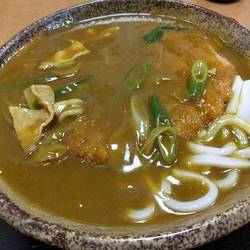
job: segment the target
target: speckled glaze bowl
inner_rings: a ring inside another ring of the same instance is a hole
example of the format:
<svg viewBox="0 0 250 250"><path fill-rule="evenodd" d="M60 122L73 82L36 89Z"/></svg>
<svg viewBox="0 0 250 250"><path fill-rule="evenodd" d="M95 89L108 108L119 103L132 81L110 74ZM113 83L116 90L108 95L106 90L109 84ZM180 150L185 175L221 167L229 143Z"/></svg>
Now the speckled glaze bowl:
<svg viewBox="0 0 250 250"><path fill-rule="evenodd" d="M0 178L0 216L22 233L52 245L67 249L156 249L160 248L169 249L184 249L191 248L216 239L236 229L250 221L250 186L233 192L229 199L196 215L186 218L180 218L173 223L151 226L141 226L125 228L99 227L91 225L81 225L59 218L55 218L29 205L14 193ZM56 29L74 24L84 20L105 16L129 13L133 15L142 14L147 18L148 14L172 16L193 22L217 34L231 47L250 62L250 32L233 20L203 8L178 1L150 0L129 0L125 1L109 0L99 0L69 8L42 19L23 30L4 45L0 50L0 68L4 66L9 60L31 41L39 35L48 33Z"/></svg>

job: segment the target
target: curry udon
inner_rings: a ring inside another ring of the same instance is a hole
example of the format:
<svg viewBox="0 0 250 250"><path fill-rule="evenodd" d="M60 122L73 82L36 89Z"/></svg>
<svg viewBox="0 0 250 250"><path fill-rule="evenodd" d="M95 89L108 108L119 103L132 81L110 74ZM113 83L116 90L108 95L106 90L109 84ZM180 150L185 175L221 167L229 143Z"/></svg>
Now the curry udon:
<svg viewBox="0 0 250 250"><path fill-rule="evenodd" d="M101 20L90 26L80 25L52 32L35 40L1 69L0 76L0 127L0 162L1 178L17 193L34 206L52 214L78 222L106 225L132 225L138 223L164 223L174 220L180 216L196 213L216 204L218 200L229 196L235 186L239 187L249 179L250 157L249 137L250 131L250 108L247 104L250 96L250 71L245 61L224 44L220 38L192 24L177 20L165 19L160 21L149 20L115 19L111 22Z"/></svg>

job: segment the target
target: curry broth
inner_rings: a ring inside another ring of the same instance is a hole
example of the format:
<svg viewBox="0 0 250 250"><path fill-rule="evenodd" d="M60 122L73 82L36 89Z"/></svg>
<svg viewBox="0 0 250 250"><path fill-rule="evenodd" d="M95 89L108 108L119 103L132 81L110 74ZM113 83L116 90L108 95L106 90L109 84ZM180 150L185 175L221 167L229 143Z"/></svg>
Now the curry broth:
<svg viewBox="0 0 250 250"><path fill-rule="evenodd" d="M0 106L1 110L0 121L0 162L1 178L9 184L11 188L32 205L52 214L82 223L120 226L135 224L126 215L127 209L140 209L154 202L152 198L152 186L159 187L162 178L170 174L172 168L186 168L185 158L188 153L185 144L187 140L178 138L178 157L176 163L172 166L165 166L160 162L153 164L140 158L142 166L126 173L123 163L124 144L130 143L133 153L136 154L135 136L130 125L130 97L135 93L128 90L124 85L124 77L133 65L142 61L148 61L155 63L163 45L163 41L150 45L146 44L142 38L145 32L159 26L159 22L138 22L120 22L108 24L99 24L90 28L85 28L81 26L53 32L48 35L39 37L20 53L13 58L0 72L0 80L2 88ZM8 114L8 105L16 105L25 102L23 95L23 88L15 85L22 80L30 79L42 76L45 72L39 69L37 65L68 45L70 39L76 40L86 44L91 52L77 59L77 68L72 71L65 69L60 70L50 69L45 74L50 75L68 71L65 77L49 84L55 89L88 74L92 75L90 81L82 85L80 90L70 93L66 98L81 98L86 104L87 113L84 118L92 121L103 132L110 153L113 144L119 145L118 151L111 156L115 159L105 164L96 165L82 162L72 156L63 161L43 166L33 163L24 153L13 129ZM160 66L151 68L149 76L142 89L136 90L146 102L151 94L155 93L164 101L166 110L171 110L177 100L184 101L187 95L185 84L180 81L181 75L172 75L160 60ZM216 37L190 24L185 24L189 30L190 36L198 36L207 41L222 55L226 56L236 67L239 74L244 78L250 77L249 69L241 58L228 48ZM174 196L184 201L200 197L208 190L197 182L185 182L180 186L174 188ZM155 217L151 220L146 222L155 224L167 222L177 219L176 214L166 213L157 208ZM119 31L112 36L97 40L93 39L89 29L93 29L98 34L113 26L121 27ZM248 182L249 175L247 171L240 179L239 187ZM231 192L227 192L219 196L221 200L225 199ZM222 140L218 139L214 146L221 144ZM217 175L221 176L223 171L217 169ZM184 41L180 46L188 46ZM172 62L172 67L179 67Z"/></svg>

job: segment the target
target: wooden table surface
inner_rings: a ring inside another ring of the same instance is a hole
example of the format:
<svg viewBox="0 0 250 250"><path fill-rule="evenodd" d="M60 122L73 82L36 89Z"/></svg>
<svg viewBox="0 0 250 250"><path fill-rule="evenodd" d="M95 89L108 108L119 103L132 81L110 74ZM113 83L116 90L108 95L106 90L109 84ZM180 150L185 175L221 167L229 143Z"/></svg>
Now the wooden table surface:
<svg viewBox="0 0 250 250"><path fill-rule="evenodd" d="M55 11L69 6L74 4L78 4L84 2L84 0L0 0L0 30L1 34L0 39L0 45L4 44L11 37L26 26L30 24L38 19ZM20 234L6 224L2 221L0 221L0 249L9 250L19 250L38 249L36 250L55 249L47 246L34 240L32 240ZM236 2L228 4L220 4L204 0L185 0L188 2L198 4L223 14L224 15L232 17L240 22L244 26L250 29L250 0L240 0ZM246 226L218 241L211 243L206 246L199 248L200 250L217 249L225 249L229 250L234 249L250 249L250 239L249 235L250 231L250 225L246 225Z"/></svg>

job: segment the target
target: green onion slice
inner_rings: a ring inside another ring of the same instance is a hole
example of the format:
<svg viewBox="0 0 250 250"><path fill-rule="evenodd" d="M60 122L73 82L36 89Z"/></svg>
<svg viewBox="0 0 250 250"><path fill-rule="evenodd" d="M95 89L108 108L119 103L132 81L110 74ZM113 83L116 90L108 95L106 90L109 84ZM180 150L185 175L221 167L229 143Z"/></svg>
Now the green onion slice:
<svg viewBox="0 0 250 250"><path fill-rule="evenodd" d="M145 33L143 37L145 41L149 44L151 44L155 42L161 38L165 32L172 31L179 31L187 29L183 26L175 23L176 22L172 22L164 26L155 28L152 30L146 33Z"/></svg>
<svg viewBox="0 0 250 250"><path fill-rule="evenodd" d="M187 87L188 92L191 100L196 100L200 98L203 95L206 88L206 83L208 76L208 69L207 64L205 61L201 60L196 60L193 64L191 73Z"/></svg>
<svg viewBox="0 0 250 250"><path fill-rule="evenodd" d="M49 76L43 76L36 78L27 80L23 80L17 83L17 85L28 85L33 84L31 85L45 83L53 82L57 80L59 80L60 77L57 75L51 75Z"/></svg>
<svg viewBox="0 0 250 250"><path fill-rule="evenodd" d="M74 91L79 88L82 84L86 83L91 77L90 75L88 76L86 76L76 81L74 81L70 83L69 84L57 89L54 91L55 95L55 98L59 98Z"/></svg>
<svg viewBox="0 0 250 250"><path fill-rule="evenodd" d="M149 74L150 69L151 65L148 63L146 63L142 62L144 63L139 63L134 65L128 72L125 77L126 83L126 84L130 90L135 90L141 88Z"/></svg>
<svg viewBox="0 0 250 250"><path fill-rule="evenodd" d="M168 127L173 129L170 131L166 131L166 133L161 134L156 138L158 150L162 159L165 164L169 165L174 163L177 157L177 142L175 130L171 127Z"/></svg>
<svg viewBox="0 0 250 250"><path fill-rule="evenodd" d="M153 95L151 99L151 108L155 129L164 127L167 129L162 131L160 130L155 130L162 133L159 133L154 137L156 141L157 149L159 153L161 158L165 164L169 165L174 163L176 159L177 155L177 140L175 131L172 127L172 123L171 120L166 111L161 105L157 96ZM149 147L148 145L147 148Z"/></svg>
<svg viewBox="0 0 250 250"><path fill-rule="evenodd" d="M150 133L147 139L143 145L142 149L141 147L141 152L145 153L147 154L151 152L156 139L160 134L167 132L174 132L174 129L172 127L166 126L161 126L154 128Z"/></svg>
<svg viewBox="0 0 250 250"><path fill-rule="evenodd" d="M172 124L171 120L165 109L162 107L157 96L155 95L154 94L151 98L151 105L152 115L155 127L159 126L160 125L164 125L171 126Z"/></svg>
<svg viewBox="0 0 250 250"><path fill-rule="evenodd" d="M132 121L133 128L135 129L139 141L142 141L146 139L149 133L150 129L150 119L148 110L143 100L140 96L136 95L133 95L131 98L130 105L131 109Z"/></svg>
<svg viewBox="0 0 250 250"><path fill-rule="evenodd" d="M51 75L47 76L39 76L41 77L26 80L22 80L18 81L15 83L1 84L0 87L0 93L4 93L3 94L8 91L15 92L23 89L31 85L35 85L48 83L52 83L60 79L60 76L56 75ZM13 85L15 85L15 90L13 89Z"/></svg>

